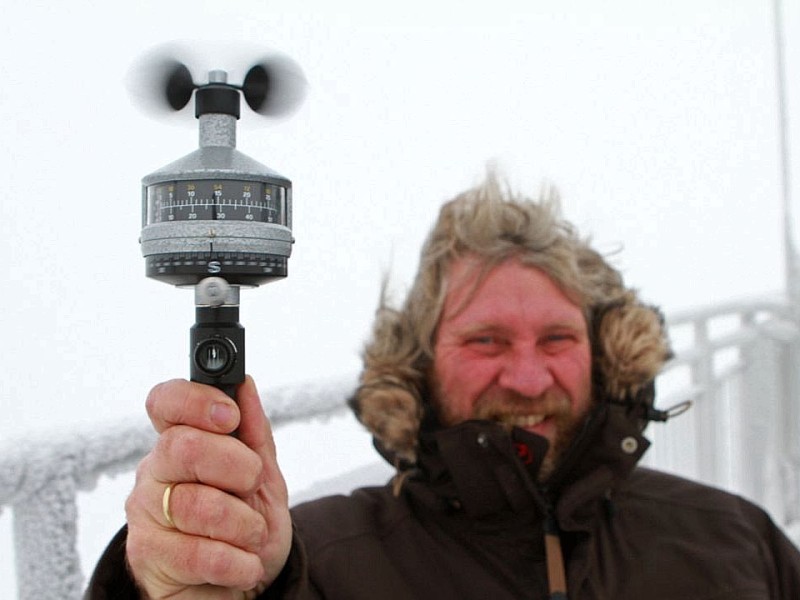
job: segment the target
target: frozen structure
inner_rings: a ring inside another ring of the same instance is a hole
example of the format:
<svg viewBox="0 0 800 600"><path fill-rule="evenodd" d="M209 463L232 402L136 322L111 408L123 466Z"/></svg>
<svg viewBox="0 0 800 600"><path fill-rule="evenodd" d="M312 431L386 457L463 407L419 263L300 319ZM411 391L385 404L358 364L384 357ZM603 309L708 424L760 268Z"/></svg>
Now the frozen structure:
<svg viewBox="0 0 800 600"><path fill-rule="evenodd" d="M658 380L657 405L664 410L690 400L693 408L665 424L650 424L647 435L655 442L644 459L647 465L697 479L744 495L766 507L796 543L800 544L800 317L795 303L779 297L726 304L670 316L668 321L676 355ZM138 424L120 424L113 429L73 431L62 439L42 438L16 442L0 449L0 509L12 511L18 597L22 600L44 599L75 600L81 597L91 565L81 565L76 545L78 516L77 492L92 489L101 475L130 471L151 446L156 438L145 419ZM269 390L269 414L275 426L327 416L345 409L344 402L357 382L351 376L339 380L311 383L297 388ZM340 490L353 488L363 470L337 477ZM328 483L319 489L337 489Z"/></svg>

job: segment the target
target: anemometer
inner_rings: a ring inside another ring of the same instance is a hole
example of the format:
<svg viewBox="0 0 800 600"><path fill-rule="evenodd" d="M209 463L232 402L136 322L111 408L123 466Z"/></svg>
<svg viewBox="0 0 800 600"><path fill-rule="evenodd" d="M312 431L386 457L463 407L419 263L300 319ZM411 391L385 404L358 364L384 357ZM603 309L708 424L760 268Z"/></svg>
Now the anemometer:
<svg viewBox="0 0 800 600"><path fill-rule="evenodd" d="M281 55L265 59L251 67L240 84L229 82L226 70L210 70L199 84L187 66L174 59L161 56L148 59L144 70L164 109L182 111L194 98L194 113L199 125L199 149L145 176L142 180L142 228L140 241L147 277L180 287L195 288L195 322L190 331L190 380L217 386L232 398L245 375L244 329L239 322L240 288L255 287L287 276L292 246L292 181L236 149L236 128L240 113L242 96L250 110L265 116L280 116L296 108L302 100L304 81L299 67Z"/></svg>

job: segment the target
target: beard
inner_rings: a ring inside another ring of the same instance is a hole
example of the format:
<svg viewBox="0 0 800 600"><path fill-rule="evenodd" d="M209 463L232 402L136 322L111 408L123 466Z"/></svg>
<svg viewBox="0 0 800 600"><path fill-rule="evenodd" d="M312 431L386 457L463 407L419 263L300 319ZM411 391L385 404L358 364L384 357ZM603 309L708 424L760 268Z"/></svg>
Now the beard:
<svg viewBox="0 0 800 600"><path fill-rule="evenodd" d="M510 432L514 426L523 426L519 419L532 415L541 415L552 420L554 425L554 434L552 439L548 439L549 446L541 465L537 479L544 482L554 472L565 452L570 447L586 416L588 410L575 414L569 397L561 389L553 388L536 397L528 397L511 390L492 387L477 398L467 419L454 414L452 410L453 404L439 393L436 394L434 404L441 422L449 427L465 420L485 420L499 423Z"/></svg>

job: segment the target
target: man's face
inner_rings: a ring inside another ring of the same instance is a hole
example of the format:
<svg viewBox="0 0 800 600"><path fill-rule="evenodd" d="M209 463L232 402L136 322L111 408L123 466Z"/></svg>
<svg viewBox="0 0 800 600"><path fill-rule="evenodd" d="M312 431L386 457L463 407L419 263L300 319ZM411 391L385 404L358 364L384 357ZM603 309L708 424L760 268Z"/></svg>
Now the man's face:
<svg viewBox="0 0 800 600"><path fill-rule="evenodd" d="M516 259L511 259L494 268L472 295L478 262L471 258L461 258L452 265L447 293L434 347L434 376L435 400L441 421L447 426L471 419L485 419L500 422L509 428L517 426L547 438L551 445L542 468L542 476L548 476L563 450L568 446L591 404L591 351L586 322L581 310L541 270L523 265Z"/></svg>

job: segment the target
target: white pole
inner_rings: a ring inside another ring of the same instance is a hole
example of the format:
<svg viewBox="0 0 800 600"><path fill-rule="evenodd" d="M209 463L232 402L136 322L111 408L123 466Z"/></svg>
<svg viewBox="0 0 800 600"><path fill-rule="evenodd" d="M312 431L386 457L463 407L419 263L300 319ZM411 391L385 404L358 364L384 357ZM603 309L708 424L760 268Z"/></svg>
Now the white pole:
<svg viewBox="0 0 800 600"><path fill-rule="evenodd" d="M791 183L786 92L782 4L781 0L774 0L774 15L778 111L779 125L780 159L783 214L785 277L786 291L795 312L800 306L800 279L798 271L798 258L794 236Z"/></svg>
<svg viewBox="0 0 800 600"><path fill-rule="evenodd" d="M781 411L783 422L776 433L781 439L777 446L782 454L779 483L785 506L784 523L796 527L800 519L798 504L800 497L800 399L800 375L797 366L800 361L800 344L796 341L788 346L783 363L783 393ZM786 73L784 55L782 0L774 0L774 13L779 119L783 204L785 251L786 291L796 323L800 322L800 275L795 241L792 205L786 89Z"/></svg>

